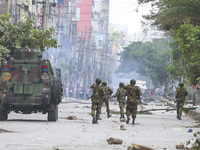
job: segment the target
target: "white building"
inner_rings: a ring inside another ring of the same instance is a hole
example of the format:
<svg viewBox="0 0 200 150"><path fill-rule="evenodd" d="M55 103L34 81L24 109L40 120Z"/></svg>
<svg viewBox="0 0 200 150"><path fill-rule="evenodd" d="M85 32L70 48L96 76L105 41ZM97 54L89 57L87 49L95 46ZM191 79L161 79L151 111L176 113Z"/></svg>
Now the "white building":
<svg viewBox="0 0 200 150"><path fill-rule="evenodd" d="M139 41L145 42L148 41L152 41L153 39L160 38L164 38L165 36L163 31L160 31L154 27L152 27L149 21L141 21L140 30L140 36Z"/></svg>

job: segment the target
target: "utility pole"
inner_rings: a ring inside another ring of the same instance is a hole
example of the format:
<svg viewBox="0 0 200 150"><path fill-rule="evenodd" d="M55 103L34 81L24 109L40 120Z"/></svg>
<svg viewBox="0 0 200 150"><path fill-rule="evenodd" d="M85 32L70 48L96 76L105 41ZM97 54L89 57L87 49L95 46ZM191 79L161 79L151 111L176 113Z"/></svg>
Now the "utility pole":
<svg viewBox="0 0 200 150"><path fill-rule="evenodd" d="M82 77L86 79L84 80L83 81L83 90L87 89L86 88L87 73L86 69L85 71L86 67L86 62L85 64L86 56L87 42L87 27L86 25L85 32L85 41L83 49L83 62L82 73ZM84 93L84 99L85 97L85 91Z"/></svg>
<svg viewBox="0 0 200 150"><path fill-rule="evenodd" d="M86 25L85 32L85 40L83 52L83 68L85 67L85 59L86 53L87 39L87 27ZM81 70L83 71L85 69Z"/></svg>
<svg viewBox="0 0 200 150"><path fill-rule="evenodd" d="M15 0L15 9L16 17L15 24L17 24L19 22L21 13L21 4L20 0Z"/></svg>
<svg viewBox="0 0 200 150"><path fill-rule="evenodd" d="M47 13L49 9L48 8L49 4L49 0L44 0L43 3L43 9L42 22L42 29L45 30L47 29L47 21L48 17L46 17L50 15L48 14Z"/></svg>
<svg viewBox="0 0 200 150"><path fill-rule="evenodd" d="M76 92L78 87L77 86L77 80L78 82L77 76L79 78L80 77L81 79L82 74L82 70L81 70L79 75L78 72L79 74L78 70L80 70L82 67L82 65L78 63L81 63L81 56L80 52L82 48L83 34L83 33L82 31L79 43L78 52L78 58L76 66L77 68L77 72L76 73L74 82L75 86L75 88ZM74 96L76 97L77 96L75 91ZM80 67L81 65L81 68Z"/></svg>
<svg viewBox="0 0 200 150"><path fill-rule="evenodd" d="M60 45L60 34L61 20L61 15L62 3L59 3L58 17L58 30L57 35L58 33L58 45Z"/></svg>
<svg viewBox="0 0 200 150"><path fill-rule="evenodd" d="M17 24L17 0L14 1L13 9L14 15L14 19L13 23L16 24Z"/></svg>

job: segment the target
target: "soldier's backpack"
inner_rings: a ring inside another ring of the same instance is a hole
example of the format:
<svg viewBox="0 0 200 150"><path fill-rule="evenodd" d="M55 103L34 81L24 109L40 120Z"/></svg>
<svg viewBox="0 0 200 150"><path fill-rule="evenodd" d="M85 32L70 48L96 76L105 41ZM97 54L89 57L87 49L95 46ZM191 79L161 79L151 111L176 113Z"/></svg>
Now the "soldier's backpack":
<svg viewBox="0 0 200 150"><path fill-rule="evenodd" d="M132 88L128 91L132 98L133 97L138 98L139 93L138 92L136 88L138 87L136 86L132 87L130 87Z"/></svg>
<svg viewBox="0 0 200 150"><path fill-rule="evenodd" d="M122 91L121 89L118 97L118 99L124 99L127 94L126 95L126 90L122 89Z"/></svg>
<svg viewBox="0 0 200 150"><path fill-rule="evenodd" d="M93 96L94 98L98 98L102 96L101 95L100 87L101 89L100 85L96 85L93 91Z"/></svg>
<svg viewBox="0 0 200 150"><path fill-rule="evenodd" d="M178 88L177 95L177 97L175 98L180 99L184 99L186 95L185 93L185 89L183 88Z"/></svg>

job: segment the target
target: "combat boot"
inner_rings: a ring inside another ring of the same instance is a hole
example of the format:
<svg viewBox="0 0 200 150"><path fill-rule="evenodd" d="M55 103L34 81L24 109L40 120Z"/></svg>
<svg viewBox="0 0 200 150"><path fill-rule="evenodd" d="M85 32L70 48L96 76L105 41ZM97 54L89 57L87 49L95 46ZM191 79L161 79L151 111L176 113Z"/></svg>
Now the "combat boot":
<svg viewBox="0 0 200 150"><path fill-rule="evenodd" d="M96 119L97 118L93 117L92 123L95 124L96 120Z"/></svg>
<svg viewBox="0 0 200 150"><path fill-rule="evenodd" d="M107 112L107 117L110 118L112 116L108 113Z"/></svg>
<svg viewBox="0 0 200 150"><path fill-rule="evenodd" d="M135 125L135 119L132 120L132 125Z"/></svg>
<svg viewBox="0 0 200 150"><path fill-rule="evenodd" d="M181 120L181 119L180 115L177 115L177 119Z"/></svg>
<svg viewBox="0 0 200 150"><path fill-rule="evenodd" d="M128 115L127 118L126 124L129 124L130 118Z"/></svg>
<svg viewBox="0 0 200 150"><path fill-rule="evenodd" d="M95 123L96 124L98 124L98 118L96 118Z"/></svg>

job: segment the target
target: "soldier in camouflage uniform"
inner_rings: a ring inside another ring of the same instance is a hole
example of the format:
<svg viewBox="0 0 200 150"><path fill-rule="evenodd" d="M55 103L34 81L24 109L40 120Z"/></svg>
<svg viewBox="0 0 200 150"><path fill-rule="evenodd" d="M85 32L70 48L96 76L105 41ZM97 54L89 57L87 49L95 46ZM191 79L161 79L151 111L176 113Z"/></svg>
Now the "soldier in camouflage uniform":
<svg viewBox="0 0 200 150"><path fill-rule="evenodd" d="M112 94L113 92L110 87L108 87L106 82L102 82L102 85L101 85L103 89L103 92L106 94L102 96L102 99L99 103L99 111L101 112L102 107L103 103L104 101L106 105L106 107L107 117L110 118L111 117L110 113L109 104L108 96Z"/></svg>
<svg viewBox="0 0 200 150"><path fill-rule="evenodd" d="M119 102L120 114L120 116L121 114L120 119L124 118L124 112L125 102L127 94L126 90L124 88L124 83L122 82L120 83L119 84L119 89L118 87L116 94L112 97L117 97L118 102Z"/></svg>
<svg viewBox="0 0 200 150"><path fill-rule="evenodd" d="M132 122L133 126L135 123L135 119L137 114L137 110L139 99L142 94L140 88L137 86L135 86L136 82L133 78L130 82L131 85L127 85L123 88L127 90L127 102L126 111L127 119L126 123L128 124L130 120L130 116L132 113L132 120L133 118Z"/></svg>
<svg viewBox="0 0 200 150"><path fill-rule="evenodd" d="M177 119L181 120L182 113L182 109L185 101L185 97L188 96L188 93L186 89L182 87L185 85L182 83L181 84L180 82L179 87L176 91L175 98L176 98L177 106L176 104L177 108Z"/></svg>
<svg viewBox="0 0 200 150"><path fill-rule="evenodd" d="M102 96L104 92L103 93L103 89L100 84L101 84L101 79L99 78L96 79L96 84L91 85L90 88L94 89L93 90L93 94L91 98L92 103L91 114L93 118L93 119L92 123L94 124L98 124L98 119L100 115L99 106L99 101L101 101Z"/></svg>

